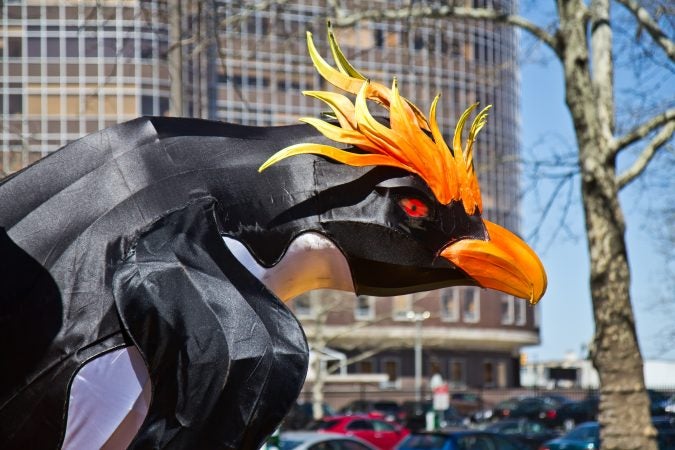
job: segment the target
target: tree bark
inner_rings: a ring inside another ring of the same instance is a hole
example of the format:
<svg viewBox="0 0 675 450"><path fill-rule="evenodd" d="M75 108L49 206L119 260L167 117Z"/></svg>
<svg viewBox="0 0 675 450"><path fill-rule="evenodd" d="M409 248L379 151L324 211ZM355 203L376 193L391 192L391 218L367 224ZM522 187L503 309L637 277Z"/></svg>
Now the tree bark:
<svg viewBox="0 0 675 450"><path fill-rule="evenodd" d="M566 87L566 102L572 116L579 149L579 164L581 175L581 190L590 259L590 287L596 328L590 354L600 377L600 420L602 448L606 450L656 450L656 433L650 419L649 400L645 388L643 374L643 362L638 343L630 296L630 275L625 239L625 224L619 200L616 179L616 155L611 149L613 113L611 102L606 102L605 87L593 82L589 65L589 45L587 36L589 12L580 0L559 0L560 30L564 44L562 55ZM600 18L597 26L602 26L603 11L608 11L608 4L603 1L594 3L594 19ZM608 40L606 35L594 43L594 50L600 53L597 60L602 62L604 50L602 39ZM603 83L609 82L605 74ZM598 67L601 73L608 70Z"/></svg>
<svg viewBox="0 0 675 450"><path fill-rule="evenodd" d="M315 334L310 347L315 353L315 358L312 364L314 374L314 378L311 390L312 394L312 412L314 420L319 420L323 418L324 391L326 378L328 374L320 352L327 347L327 341L325 335L325 329L330 308L322 307L317 312L314 325L315 329ZM318 307L317 303L319 299L316 291L309 293L313 307Z"/></svg>
<svg viewBox="0 0 675 450"><path fill-rule="evenodd" d="M167 58L170 82L170 108L169 115L173 117L182 117L184 112L183 109L183 59L182 36L182 29L181 25L182 15L181 0L171 0L168 4L168 10L169 18L168 22L169 28L169 46Z"/></svg>
<svg viewBox="0 0 675 450"><path fill-rule="evenodd" d="M325 364L321 361L321 357L317 354L315 359L313 362L313 368L315 376L313 381L311 390L312 394L312 412L314 420L319 420L323 418L323 411L324 395L325 381L327 374L325 368Z"/></svg>

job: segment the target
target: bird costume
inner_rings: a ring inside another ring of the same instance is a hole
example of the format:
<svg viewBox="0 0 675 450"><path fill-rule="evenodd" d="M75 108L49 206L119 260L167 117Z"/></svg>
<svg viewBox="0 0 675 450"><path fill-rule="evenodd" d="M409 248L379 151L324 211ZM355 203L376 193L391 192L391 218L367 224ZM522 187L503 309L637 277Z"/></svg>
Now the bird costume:
<svg viewBox="0 0 675 450"><path fill-rule="evenodd" d="M333 92L304 92L326 103L332 110L321 119L304 118L305 124L279 127L252 127L197 119L145 117L117 125L77 140L0 182L0 334L3 344L0 357L0 449L78 448L257 449L276 428L299 394L307 371L308 349L303 329L284 302L309 289L334 288L366 295L388 296L458 285L489 287L536 302L547 288L544 269L534 252L514 234L482 218L481 196L473 162L473 144L487 117L487 108L477 114L463 143L463 129L475 105L459 118L451 147L446 144L436 123L437 96L427 117L399 93L396 80L390 88L368 80L348 63L329 29L329 41L337 68L330 65L319 55L308 32L308 48L315 67L326 80L354 98ZM367 104L376 103L390 112L388 118L374 118Z"/></svg>

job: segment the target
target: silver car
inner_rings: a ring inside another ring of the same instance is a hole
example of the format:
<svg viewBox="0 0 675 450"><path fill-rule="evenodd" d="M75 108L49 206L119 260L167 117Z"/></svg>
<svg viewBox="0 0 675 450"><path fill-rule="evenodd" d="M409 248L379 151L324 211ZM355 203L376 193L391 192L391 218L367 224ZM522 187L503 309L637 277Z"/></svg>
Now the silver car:
<svg viewBox="0 0 675 450"><path fill-rule="evenodd" d="M335 433L294 431L280 433L280 450L377 450L377 448L366 442L358 438Z"/></svg>

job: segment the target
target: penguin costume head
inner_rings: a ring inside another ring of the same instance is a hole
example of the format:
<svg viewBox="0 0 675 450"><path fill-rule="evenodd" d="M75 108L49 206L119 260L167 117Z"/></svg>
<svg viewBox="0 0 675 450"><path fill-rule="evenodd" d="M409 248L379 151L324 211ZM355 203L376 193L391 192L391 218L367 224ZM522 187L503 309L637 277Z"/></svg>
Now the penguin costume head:
<svg viewBox="0 0 675 450"><path fill-rule="evenodd" d="M463 128L478 104L471 105L458 120L451 147L446 144L436 121L437 96L432 103L428 118L413 104L401 96L395 78L391 89L367 79L347 62L329 26L329 42L337 68L331 67L319 54L308 31L307 38L309 53L319 74L332 85L355 96L355 100L334 92L308 91L303 92L324 102L332 109L324 119L301 118L330 141L298 142L273 154L259 169L264 184L272 177L284 187L269 209L278 211L261 222L259 215L243 232L240 223L234 235L247 247L260 266L274 270L293 242L306 233L314 233L330 242L318 246L324 250L333 244L345 258L351 281L345 281L344 265L332 265L333 276L311 276L318 266L314 263L306 265L293 276L283 275L285 283L268 276L270 286L283 299L313 288L322 287L352 290L357 294L388 296L458 285L474 285L498 290L536 303L543 295L547 283L544 268L532 249L513 233L481 217L482 207L478 178L473 166L473 148L477 135L486 123L489 106L478 113L470 125L467 139L463 141ZM389 111L388 119L374 118L369 111L369 101ZM297 257L290 257L294 269L307 257L298 251ZM317 246L315 236L306 250ZM271 246L269 234L278 236Z"/></svg>

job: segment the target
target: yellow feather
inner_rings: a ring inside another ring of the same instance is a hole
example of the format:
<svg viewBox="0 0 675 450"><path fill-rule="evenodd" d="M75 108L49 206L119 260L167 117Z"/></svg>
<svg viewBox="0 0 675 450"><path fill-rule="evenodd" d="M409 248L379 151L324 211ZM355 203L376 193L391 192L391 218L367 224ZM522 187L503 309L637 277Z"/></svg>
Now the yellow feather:
<svg viewBox="0 0 675 450"><path fill-rule="evenodd" d="M350 77L362 80L366 80L366 77L364 76L354 68L344 55L334 35L330 21L328 21L328 40L333 57L339 70L344 74Z"/></svg>
<svg viewBox="0 0 675 450"><path fill-rule="evenodd" d="M359 154L350 152L325 145L304 143L293 145L281 150L275 154L262 164L258 171L262 172L270 166L288 157L303 154L314 154L327 157L341 163L353 166L388 166L397 167L410 172L410 168L384 155L372 154Z"/></svg>
<svg viewBox="0 0 675 450"><path fill-rule="evenodd" d="M341 128L323 121L319 119L306 117L299 120L313 126L328 139L345 144L356 146L365 150L377 152L377 147L370 142L363 134L355 130Z"/></svg>
<svg viewBox="0 0 675 450"><path fill-rule="evenodd" d="M462 135L464 126L468 118L471 113L478 105L478 103L474 103L465 110L458 121L456 125L453 141L453 150L455 153L455 157L457 157L457 153L462 153Z"/></svg>
<svg viewBox="0 0 675 450"><path fill-rule="evenodd" d="M335 114L341 126L345 128L356 129L357 126L355 116L354 106L348 98L340 94L326 91L304 91L303 94L309 96L317 98L329 105Z"/></svg>

